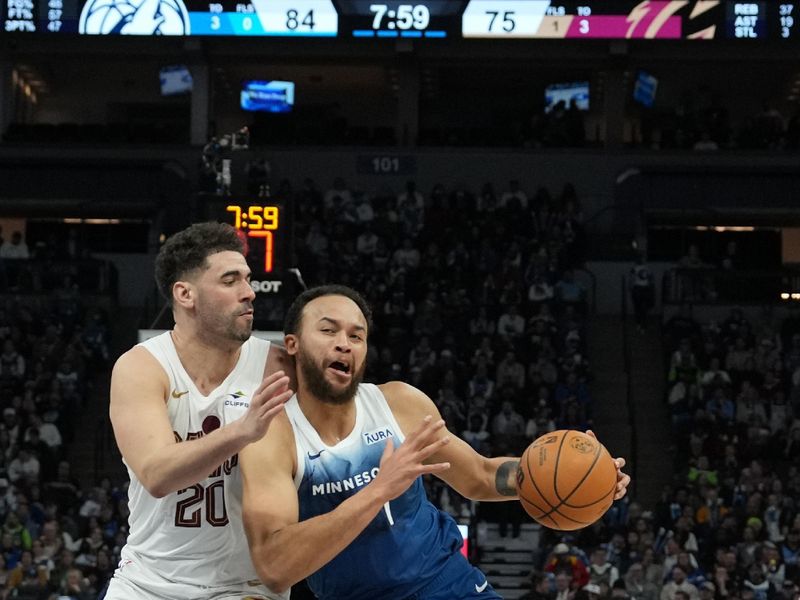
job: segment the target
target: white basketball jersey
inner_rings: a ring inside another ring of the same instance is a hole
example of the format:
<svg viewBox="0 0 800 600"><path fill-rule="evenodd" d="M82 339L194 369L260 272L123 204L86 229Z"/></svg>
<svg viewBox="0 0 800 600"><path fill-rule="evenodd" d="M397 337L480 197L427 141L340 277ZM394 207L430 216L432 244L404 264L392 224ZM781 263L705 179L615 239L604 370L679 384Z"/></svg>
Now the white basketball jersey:
<svg viewBox="0 0 800 600"><path fill-rule="evenodd" d="M200 589L191 598L212 597L216 589L252 586L254 594L263 590L251 561L242 521L242 485L237 454L229 458L205 479L199 483L159 499L150 495L129 467L130 536L121 552L121 563L115 577L136 576L135 584L158 594L168 593L163 585L175 584ZM237 364L221 385L206 397L198 390L180 362L169 331L140 344L156 358L168 375L170 388L166 407L176 440L181 442L198 438L241 417L248 408L251 396L262 382L270 343L253 337L243 344ZM140 581L142 572L154 574L155 581ZM274 598L289 598L287 594L270 594ZM125 570L129 561L140 568Z"/></svg>

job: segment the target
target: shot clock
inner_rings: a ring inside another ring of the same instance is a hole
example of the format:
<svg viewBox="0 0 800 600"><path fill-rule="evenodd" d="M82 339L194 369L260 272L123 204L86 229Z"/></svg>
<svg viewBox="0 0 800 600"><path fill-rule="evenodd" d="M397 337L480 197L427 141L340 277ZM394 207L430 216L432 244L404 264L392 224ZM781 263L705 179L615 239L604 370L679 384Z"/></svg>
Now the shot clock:
<svg viewBox="0 0 800 600"><path fill-rule="evenodd" d="M251 205L231 204L226 206L225 211L233 214L233 226L251 240L260 240L257 244L248 243L248 257L252 251L252 245L259 251L261 246L260 239L263 240L263 256L263 273L270 274L275 270L275 264L276 247L275 238L280 226L280 216L281 210L278 206L270 205Z"/></svg>
<svg viewBox="0 0 800 600"><path fill-rule="evenodd" d="M246 243L246 259L251 271L251 286L255 294L254 306L255 312L254 322L257 329L281 331L284 312L300 290L297 281L288 271L293 265L293 232L291 208L281 202L271 198L223 198L213 196L203 199L206 219L231 224Z"/></svg>

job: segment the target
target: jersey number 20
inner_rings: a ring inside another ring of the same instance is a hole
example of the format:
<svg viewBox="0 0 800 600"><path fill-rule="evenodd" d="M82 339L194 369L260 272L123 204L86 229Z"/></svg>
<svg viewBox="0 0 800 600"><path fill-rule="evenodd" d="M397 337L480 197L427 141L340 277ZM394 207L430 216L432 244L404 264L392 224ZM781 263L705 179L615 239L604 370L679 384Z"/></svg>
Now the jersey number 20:
<svg viewBox="0 0 800 600"><path fill-rule="evenodd" d="M224 488L224 480L219 480L205 487L199 484L194 485L179 491L178 494L189 494L176 502L175 527L201 527L203 518L212 526L217 527L225 526L229 522L225 503Z"/></svg>

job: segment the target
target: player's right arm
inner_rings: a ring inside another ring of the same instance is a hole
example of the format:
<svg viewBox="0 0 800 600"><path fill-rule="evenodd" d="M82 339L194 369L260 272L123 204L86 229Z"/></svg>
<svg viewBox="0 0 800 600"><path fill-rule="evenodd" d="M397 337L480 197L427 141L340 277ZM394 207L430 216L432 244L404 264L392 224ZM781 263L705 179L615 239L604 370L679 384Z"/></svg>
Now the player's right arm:
<svg viewBox="0 0 800 600"><path fill-rule="evenodd" d="M288 380L281 371L268 376L253 395L250 407L243 417L198 439L177 443L169 420L166 405L169 388L169 380L162 367L149 351L137 346L120 357L112 370L110 402L110 416L117 444L125 461L148 492L154 497L159 498L202 481L221 464L249 443L263 437L271 421L292 394L287 388Z"/></svg>
<svg viewBox="0 0 800 600"><path fill-rule="evenodd" d="M441 448L450 438L441 434L445 422L428 419L395 450L391 442L387 443L380 465L380 472L373 481L330 512L299 522L299 499L293 480L295 445L288 419L282 416L269 435L240 452L240 468L243 479L243 520L253 563L260 578L273 592L280 593L320 569L349 545L367 526L387 502L402 494L420 474L437 473L450 467L447 463L423 464L426 458Z"/></svg>

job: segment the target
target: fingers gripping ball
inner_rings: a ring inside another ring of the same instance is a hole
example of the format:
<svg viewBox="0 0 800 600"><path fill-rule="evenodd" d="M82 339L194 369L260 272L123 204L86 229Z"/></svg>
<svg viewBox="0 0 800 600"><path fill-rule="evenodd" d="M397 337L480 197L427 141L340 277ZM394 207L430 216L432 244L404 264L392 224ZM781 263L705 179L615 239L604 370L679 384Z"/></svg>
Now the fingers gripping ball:
<svg viewBox="0 0 800 600"><path fill-rule="evenodd" d="M600 518L610 507L613 501L616 485L616 465L605 447L597 440L579 431L559 430L544 435L535 440L523 453L517 473L517 484L519 499L527 513L539 523L549 528L559 530L574 530L589 526Z"/></svg>

